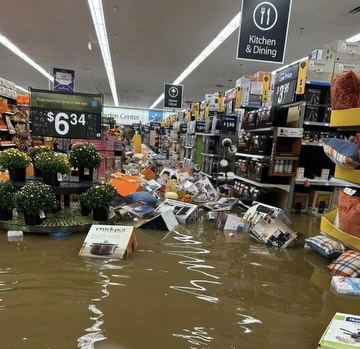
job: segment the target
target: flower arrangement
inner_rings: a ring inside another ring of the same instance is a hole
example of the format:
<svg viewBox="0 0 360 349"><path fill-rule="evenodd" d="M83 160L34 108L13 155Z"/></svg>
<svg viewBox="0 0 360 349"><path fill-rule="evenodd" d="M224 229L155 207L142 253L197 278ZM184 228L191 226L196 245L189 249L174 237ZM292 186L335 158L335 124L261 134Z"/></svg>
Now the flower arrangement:
<svg viewBox="0 0 360 349"><path fill-rule="evenodd" d="M63 174L68 173L70 169L70 165L68 157L64 154L55 152L56 151L50 151L40 152L35 158L36 167L44 171L49 171Z"/></svg>
<svg viewBox="0 0 360 349"><path fill-rule="evenodd" d="M89 191L86 192L82 193L81 193L79 198L81 206L88 209L91 209L91 200Z"/></svg>
<svg viewBox="0 0 360 349"><path fill-rule="evenodd" d="M101 183L90 188L85 192L85 196L87 197L90 208L108 208L111 204L115 197L116 197L117 193L116 189L111 185L107 183Z"/></svg>
<svg viewBox="0 0 360 349"><path fill-rule="evenodd" d="M41 183L30 183L21 188L22 189L15 194L15 205L16 209L26 214L37 214L41 211L48 212L52 210L58 206L58 203L54 194L50 187L45 185Z"/></svg>
<svg viewBox="0 0 360 349"><path fill-rule="evenodd" d="M28 150L28 154L30 157L33 163L35 164L35 157L44 152L50 152L51 150L50 148L44 145L40 145L42 146L35 146Z"/></svg>
<svg viewBox="0 0 360 349"><path fill-rule="evenodd" d="M102 159L96 146L90 143L75 143L72 147L68 154L70 163L75 167L96 168L100 165Z"/></svg>
<svg viewBox="0 0 360 349"><path fill-rule="evenodd" d="M14 195L15 197L15 188L10 181L1 181L0 179L0 209L3 210L8 210L8 211L12 210L15 206Z"/></svg>
<svg viewBox="0 0 360 349"><path fill-rule="evenodd" d="M31 159L28 154L18 149L14 148L9 148L11 149L7 149L0 152L0 170L3 171L7 169L8 170L19 168L24 168L28 166L31 162Z"/></svg>

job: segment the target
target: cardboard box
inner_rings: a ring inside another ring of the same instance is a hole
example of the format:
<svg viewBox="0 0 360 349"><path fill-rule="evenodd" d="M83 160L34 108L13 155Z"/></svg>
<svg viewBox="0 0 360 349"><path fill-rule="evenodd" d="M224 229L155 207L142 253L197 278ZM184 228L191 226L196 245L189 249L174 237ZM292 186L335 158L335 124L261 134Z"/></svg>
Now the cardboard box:
<svg viewBox="0 0 360 349"><path fill-rule="evenodd" d="M308 65L307 76L306 80L311 81L318 81L329 82L331 81L333 76L334 64L332 61L318 60L310 60Z"/></svg>
<svg viewBox="0 0 360 349"><path fill-rule="evenodd" d="M360 64L356 63L349 63L341 62L337 62L334 64L333 77L334 78L338 75L344 72L352 70L355 73L359 73L360 71ZM360 55L359 58L360 60Z"/></svg>
<svg viewBox="0 0 360 349"><path fill-rule="evenodd" d="M293 199L291 212L294 213L306 213L308 207L309 195L308 193L296 193L296 191L293 195Z"/></svg>
<svg viewBox="0 0 360 349"><path fill-rule="evenodd" d="M163 203L156 208L155 212L161 212L159 213L169 210L167 209L171 209L175 216L177 220L180 224L188 224L196 220L198 216L198 206L193 204L188 203L170 199L166 199Z"/></svg>
<svg viewBox="0 0 360 349"><path fill-rule="evenodd" d="M262 95L263 83L261 82L252 82L251 85L250 92L251 94Z"/></svg>
<svg viewBox="0 0 360 349"><path fill-rule="evenodd" d="M327 191L323 191L311 190L309 193L309 203L307 211L310 215L319 216L321 216L329 212L330 212L331 208L332 196L332 192Z"/></svg>
<svg viewBox="0 0 360 349"><path fill-rule="evenodd" d="M324 58L326 61L345 62L351 63L352 62L360 62L360 43L347 42L343 40L338 40L328 44L323 47Z"/></svg>
<svg viewBox="0 0 360 349"><path fill-rule="evenodd" d="M134 227L130 226L108 225L92 225L87 235L79 252L79 256L107 258L118 258L123 259L130 255L134 250L138 248L138 245L135 234L133 231Z"/></svg>
<svg viewBox="0 0 360 349"><path fill-rule="evenodd" d="M323 50L321 49L317 49L312 51L308 54L309 60L322 60L323 56Z"/></svg>
<svg viewBox="0 0 360 349"><path fill-rule="evenodd" d="M355 170L349 169L336 165L335 168L335 173L334 175L336 178L352 182L358 184L360 184L360 170Z"/></svg>

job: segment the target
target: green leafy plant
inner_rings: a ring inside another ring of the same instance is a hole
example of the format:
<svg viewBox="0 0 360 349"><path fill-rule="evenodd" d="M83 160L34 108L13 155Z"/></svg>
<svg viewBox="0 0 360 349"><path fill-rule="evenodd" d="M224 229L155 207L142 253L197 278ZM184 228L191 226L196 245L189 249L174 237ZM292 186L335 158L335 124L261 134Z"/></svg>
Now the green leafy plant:
<svg viewBox="0 0 360 349"><path fill-rule="evenodd" d="M48 151L50 152L42 152L36 156L35 161L37 169L38 168L42 170L43 171L50 171L63 174L68 173L70 169L70 163L68 158L65 154L59 153L52 151Z"/></svg>
<svg viewBox="0 0 360 349"><path fill-rule="evenodd" d="M70 163L75 167L95 168L99 167L102 159L96 146L90 143L75 143L72 147L68 154Z"/></svg>
<svg viewBox="0 0 360 349"><path fill-rule="evenodd" d="M15 206L17 210L29 214L36 214L41 211L48 212L52 210L58 206L58 203L56 199L55 195L49 186L39 183L31 183L22 187L20 191L16 192L15 197Z"/></svg>
<svg viewBox="0 0 360 349"><path fill-rule="evenodd" d="M0 152L0 170L4 171L5 170L28 167L27 166L31 163L31 159L28 155L28 154L20 150L15 148L10 148L12 149L7 149Z"/></svg>
<svg viewBox="0 0 360 349"><path fill-rule="evenodd" d="M28 150L28 154L30 157L33 163L35 164L35 158L40 154L44 152L48 152L53 151L50 148L44 145L40 145L42 146L35 146Z"/></svg>
<svg viewBox="0 0 360 349"><path fill-rule="evenodd" d="M10 210L15 207L15 203L14 199L15 193L15 188L10 181L1 181L0 179L0 209L6 210Z"/></svg>
<svg viewBox="0 0 360 349"><path fill-rule="evenodd" d="M111 185L107 183L101 183L90 188L84 193L87 197L90 208L100 208L98 207L108 208L111 204L114 199L117 195L117 192L115 188Z"/></svg>
<svg viewBox="0 0 360 349"><path fill-rule="evenodd" d="M81 206L86 208L91 209L91 199L90 195L88 191L81 193L79 198Z"/></svg>

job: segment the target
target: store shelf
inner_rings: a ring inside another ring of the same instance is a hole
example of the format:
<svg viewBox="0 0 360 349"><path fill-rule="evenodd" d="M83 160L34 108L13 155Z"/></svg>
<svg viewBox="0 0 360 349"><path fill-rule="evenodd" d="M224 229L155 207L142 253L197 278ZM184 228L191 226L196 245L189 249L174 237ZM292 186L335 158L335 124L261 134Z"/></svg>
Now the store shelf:
<svg viewBox="0 0 360 349"><path fill-rule="evenodd" d="M318 146L323 147L323 143L315 142L308 142L304 141L300 144L302 144L302 146Z"/></svg>
<svg viewBox="0 0 360 349"><path fill-rule="evenodd" d="M332 110L331 115L330 122L330 126L359 126L360 121L360 108L351 108L353 109L337 110Z"/></svg>
<svg viewBox="0 0 360 349"><path fill-rule="evenodd" d="M260 155L256 154L242 153L235 153L235 156L247 157L248 158L263 159L268 160L270 159L270 155Z"/></svg>
<svg viewBox="0 0 360 349"><path fill-rule="evenodd" d="M342 187L355 186L360 188L360 185L355 184L351 182L333 177L328 180L321 180L320 178L310 179L305 178L302 180L295 180L295 184L298 185L302 185L306 184L319 186L336 187Z"/></svg>
<svg viewBox="0 0 360 349"><path fill-rule="evenodd" d="M6 144L0 144L0 147L12 147L17 145L13 143L8 143Z"/></svg>
<svg viewBox="0 0 360 349"><path fill-rule="evenodd" d="M203 136L209 136L207 137L212 136L218 136L219 138L220 134L206 133L198 133Z"/></svg>
<svg viewBox="0 0 360 349"><path fill-rule="evenodd" d="M325 127L329 127L331 126L330 123L326 123L313 121L304 121L303 123L304 125L313 126Z"/></svg>
<svg viewBox="0 0 360 349"><path fill-rule="evenodd" d="M290 185L280 184L266 183L258 182L251 180L250 179L235 175L234 178L250 184L254 185L258 187L267 188L271 188L283 190L283 191L288 192L290 191Z"/></svg>
<svg viewBox="0 0 360 349"><path fill-rule="evenodd" d="M219 154L215 154L201 153L201 155L209 157L220 157L220 155Z"/></svg>
<svg viewBox="0 0 360 349"><path fill-rule="evenodd" d="M330 87L331 85L332 84L328 81L317 81L309 80L305 82L307 83L306 84L310 85L314 85L326 87Z"/></svg>
<svg viewBox="0 0 360 349"><path fill-rule="evenodd" d="M209 178L214 178L212 176L204 172L200 171L200 175L201 174Z"/></svg>
<svg viewBox="0 0 360 349"><path fill-rule="evenodd" d="M255 129L245 130L248 132L258 133L265 132L270 132L274 131L274 127L270 127L266 128L261 128Z"/></svg>

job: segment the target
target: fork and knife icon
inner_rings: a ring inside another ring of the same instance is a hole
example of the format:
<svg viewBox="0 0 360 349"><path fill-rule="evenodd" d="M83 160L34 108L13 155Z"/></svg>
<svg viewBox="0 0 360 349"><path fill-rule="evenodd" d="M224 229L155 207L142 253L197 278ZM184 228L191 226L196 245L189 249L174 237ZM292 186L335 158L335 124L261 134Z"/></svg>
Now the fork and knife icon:
<svg viewBox="0 0 360 349"><path fill-rule="evenodd" d="M270 14L271 10L270 6L266 11L266 7L261 7L260 12L261 10L261 16L260 23L261 25L265 24L265 19L266 21L266 25L268 26L270 22ZM266 13L266 19L264 18L265 16Z"/></svg>

